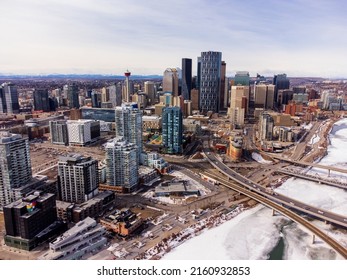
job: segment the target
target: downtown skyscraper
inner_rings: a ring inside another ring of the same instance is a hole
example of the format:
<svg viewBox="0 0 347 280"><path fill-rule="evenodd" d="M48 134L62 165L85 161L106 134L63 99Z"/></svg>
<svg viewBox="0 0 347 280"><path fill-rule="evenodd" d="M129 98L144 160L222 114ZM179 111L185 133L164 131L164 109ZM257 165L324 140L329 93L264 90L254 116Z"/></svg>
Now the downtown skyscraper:
<svg viewBox="0 0 347 280"><path fill-rule="evenodd" d="M280 90L289 89L290 85L290 83L289 79L288 79L286 74L276 74L278 75L274 75L273 81L273 85L275 85L274 99L276 104L278 104L278 91Z"/></svg>
<svg viewBox="0 0 347 280"><path fill-rule="evenodd" d="M188 58L183 58L182 61L182 78L181 95L183 95L183 99L186 100L191 100L190 93L190 92L192 88L192 59Z"/></svg>
<svg viewBox="0 0 347 280"><path fill-rule="evenodd" d="M213 51L201 52L201 72L199 104L200 111L206 112L208 111L219 112L220 99L221 87L221 73L222 57L222 53Z"/></svg>
<svg viewBox="0 0 347 280"><path fill-rule="evenodd" d="M162 85L163 89L162 90L165 94L166 92L171 93L172 96L178 96L179 94L179 83L180 73L179 75L180 69L178 68L168 68L164 71L163 76L163 81Z"/></svg>
<svg viewBox="0 0 347 280"><path fill-rule="evenodd" d="M46 89L35 89L33 93L34 107L35 111L39 111L48 112L50 111L49 99L48 94L48 90Z"/></svg>
<svg viewBox="0 0 347 280"><path fill-rule="evenodd" d="M76 84L72 83L74 84L68 85L66 85L67 96L67 100L69 108L77 108L77 110L80 106L79 101L79 90Z"/></svg>

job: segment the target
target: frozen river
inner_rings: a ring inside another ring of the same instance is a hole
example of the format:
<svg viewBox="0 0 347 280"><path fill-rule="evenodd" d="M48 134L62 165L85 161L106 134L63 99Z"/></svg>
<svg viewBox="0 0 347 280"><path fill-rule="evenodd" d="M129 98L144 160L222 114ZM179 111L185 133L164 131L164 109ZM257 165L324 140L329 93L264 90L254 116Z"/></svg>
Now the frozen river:
<svg viewBox="0 0 347 280"><path fill-rule="evenodd" d="M176 248L166 255L162 259L195 259L200 260L204 259L219 260L233 259L244 260L277 258L298 260L309 259L343 259L323 242L316 238L316 242L312 245L312 234L303 227L280 215L272 216L272 210L260 205L250 210L247 210L231 220L215 228L206 231L199 236L195 237ZM336 188L299 179L290 179L277 189L277 191L307 203L347 216L347 191ZM336 123L330 134L331 144L328 148L328 155L321 160L320 164L338 166L347 169L347 119L343 119ZM313 222L347 247L347 234L334 229L320 221ZM310 172L320 172L314 170Z"/></svg>

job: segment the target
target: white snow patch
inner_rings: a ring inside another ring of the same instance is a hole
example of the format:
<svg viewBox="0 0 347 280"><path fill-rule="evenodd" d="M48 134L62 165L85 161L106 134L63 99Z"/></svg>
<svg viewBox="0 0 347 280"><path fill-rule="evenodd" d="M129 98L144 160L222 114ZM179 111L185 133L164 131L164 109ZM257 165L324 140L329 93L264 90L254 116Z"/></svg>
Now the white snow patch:
<svg viewBox="0 0 347 280"><path fill-rule="evenodd" d="M252 158L256 161L260 163L266 164L270 164L273 162L271 161L265 160L261 155L255 152L252 153Z"/></svg>

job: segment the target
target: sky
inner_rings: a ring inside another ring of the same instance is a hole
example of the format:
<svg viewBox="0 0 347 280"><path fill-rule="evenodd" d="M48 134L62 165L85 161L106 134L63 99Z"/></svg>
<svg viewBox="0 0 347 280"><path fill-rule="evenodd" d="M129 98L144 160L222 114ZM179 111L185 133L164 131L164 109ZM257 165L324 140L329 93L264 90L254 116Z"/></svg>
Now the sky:
<svg viewBox="0 0 347 280"><path fill-rule="evenodd" d="M181 67L181 58L193 58L193 73L196 73L196 60L202 51L220 51L227 66L227 75L232 76L238 71L249 71L252 77L258 73L267 76L279 73L286 73L290 76L310 76L330 78L347 77L346 35L347 17L347 0L292 0L288 1L276 0L177 0L173 1L153 0L29 0L1 0L0 31L1 35L0 52L0 74L45 74L52 73L103 74L120 75L127 69L137 75L162 75L165 69L171 67Z"/></svg>

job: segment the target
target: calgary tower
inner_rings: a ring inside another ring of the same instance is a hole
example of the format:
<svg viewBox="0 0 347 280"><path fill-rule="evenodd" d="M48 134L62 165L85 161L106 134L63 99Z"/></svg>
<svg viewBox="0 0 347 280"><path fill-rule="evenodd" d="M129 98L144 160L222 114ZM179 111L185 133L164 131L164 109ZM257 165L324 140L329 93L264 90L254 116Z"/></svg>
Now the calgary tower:
<svg viewBox="0 0 347 280"><path fill-rule="evenodd" d="M125 70L124 76L125 74L126 91L125 98L125 102L130 102L130 89L129 78L131 74L131 71L130 73L128 69L126 72Z"/></svg>

